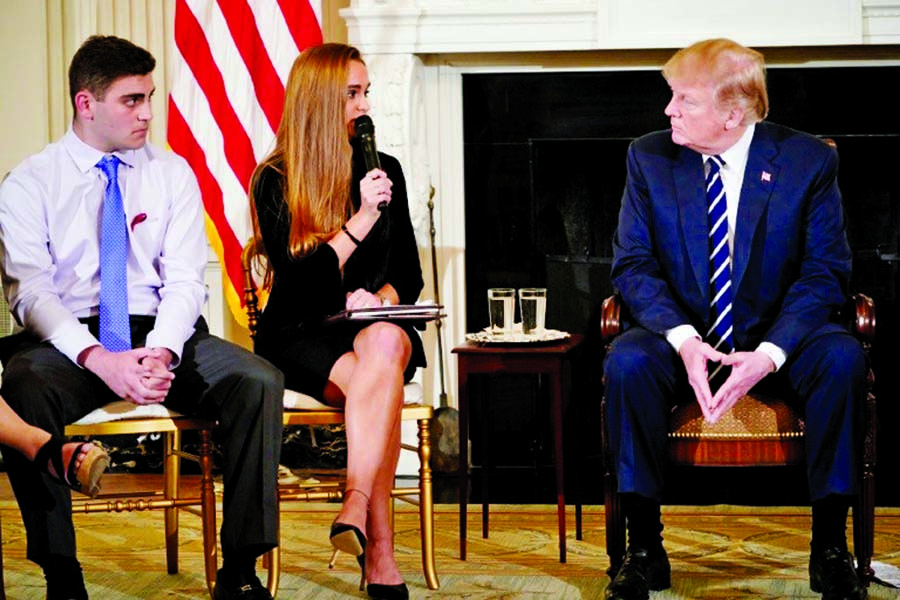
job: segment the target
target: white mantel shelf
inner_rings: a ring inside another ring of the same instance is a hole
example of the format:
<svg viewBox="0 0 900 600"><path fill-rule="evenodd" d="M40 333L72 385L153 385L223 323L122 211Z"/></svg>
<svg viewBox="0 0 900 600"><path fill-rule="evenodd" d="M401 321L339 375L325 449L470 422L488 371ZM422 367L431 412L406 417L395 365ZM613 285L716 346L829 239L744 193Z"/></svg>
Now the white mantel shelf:
<svg viewBox="0 0 900 600"><path fill-rule="evenodd" d="M707 37L730 37L746 45L758 47L881 44L900 44L900 0L726 0L716 3L700 0L356 0L340 13L347 21L350 40L365 53L395 53L438 54L460 52L511 52L656 48L676 48Z"/></svg>

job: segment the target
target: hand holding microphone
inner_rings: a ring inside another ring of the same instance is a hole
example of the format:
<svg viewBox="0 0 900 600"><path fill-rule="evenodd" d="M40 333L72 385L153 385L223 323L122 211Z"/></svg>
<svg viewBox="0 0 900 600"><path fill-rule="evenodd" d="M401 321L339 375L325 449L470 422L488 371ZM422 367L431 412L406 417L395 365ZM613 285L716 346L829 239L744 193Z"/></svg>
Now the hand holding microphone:
<svg viewBox="0 0 900 600"><path fill-rule="evenodd" d="M381 169L380 162L376 148L373 120L367 115L362 115L357 117L354 123L354 130L364 156L365 164L367 172L377 169ZM382 200L377 207L379 211L384 211L388 205L388 201Z"/></svg>

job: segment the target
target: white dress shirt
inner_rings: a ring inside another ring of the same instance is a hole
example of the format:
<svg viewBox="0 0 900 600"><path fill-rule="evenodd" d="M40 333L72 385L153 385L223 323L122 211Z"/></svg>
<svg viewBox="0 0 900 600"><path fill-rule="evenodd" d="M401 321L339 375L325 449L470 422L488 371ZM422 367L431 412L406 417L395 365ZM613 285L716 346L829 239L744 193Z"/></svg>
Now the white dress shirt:
<svg viewBox="0 0 900 600"><path fill-rule="evenodd" d="M726 213L728 225L728 240L729 252L733 257L733 252L738 210L742 185L750 147L755 129L755 123L749 125L738 141L730 148L719 155L725 163L720 170L720 175L726 195ZM668 331L666 336L671 345L678 351L685 340L692 337L702 338L693 326L685 324ZM762 342L757 349L771 358L777 370L786 362L786 355L782 349L769 342ZM702 155L704 167L704 173L708 174L707 160L711 155Z"/></svg>
<svg viewBox="0 0 900 600"><path fill-rule="evenodd" d="M4 288L12 312L19 324L40 338L51 343L74 362L84 349L100 343L78 319L98 314L100 281L99 272L99 236L106 179L96 164L105 154L83 142L71 128L63 138L17 165L0 187L0 259ZM122 162L117 173L128 225L129 249L127 264L129 314L156 316L154 328L147 337L146 347L168 347L178 362L207 296L202 276L208 256L199 186L186 161L172 153L147 144L142 149L114 153Z"/></svg>

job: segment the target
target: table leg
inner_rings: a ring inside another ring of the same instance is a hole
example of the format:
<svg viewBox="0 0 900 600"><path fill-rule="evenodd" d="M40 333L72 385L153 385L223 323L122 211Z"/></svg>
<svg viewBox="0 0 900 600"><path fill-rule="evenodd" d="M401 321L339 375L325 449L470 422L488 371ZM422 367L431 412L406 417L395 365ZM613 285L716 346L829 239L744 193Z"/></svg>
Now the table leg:
<svg viewBox="0 0 900 600"><path fill-rule="evenodd" d="M467 382L468 368L465 357L461 356L458 359L458 422L459 444L459 469L458 473L459 493L459 515L460 559L466 560L467 513L468 469L468 403Z"/></svg>
<svg viewBox="0 0 900 600"><path fill-rule="evenodd" d="M551 372L552 391L551 406L554 435L554 457L558 505L558 527L560 560L561 564L566 562L566 511L564 483L563 438L563 411L562 407L563 399L561 368L561 363Z"/></svg>
<svg viewBox="0 0 900 600"><path fill-rule="evenodd" d="M481 479L482 483L482 537L486 540L489 536L489 471L491 463L490 456L490 444L487 424L489 420L487 416L489 408L488 402L485 398L484 389L483 387L478 390L481 398L481 435L482 475Z"/></svg>
<svg viewBox="0 0 900 600"><path fill-rule="evenodd" d="M568 399L568 410L574 411L574 418L570 418L570 422L575 424L574 431L575 439L569 442L570 447L574 448L574 461L570 460L572 480L570 487L575 491L575 523L576 529L575 540L583 540L582 497L582 473L584 465L583 458L584 453L580 445L582 429L581 424L584 417L579 400L572 398L573 387L570 363L564 381L565 388L562 396Z"/></svg>

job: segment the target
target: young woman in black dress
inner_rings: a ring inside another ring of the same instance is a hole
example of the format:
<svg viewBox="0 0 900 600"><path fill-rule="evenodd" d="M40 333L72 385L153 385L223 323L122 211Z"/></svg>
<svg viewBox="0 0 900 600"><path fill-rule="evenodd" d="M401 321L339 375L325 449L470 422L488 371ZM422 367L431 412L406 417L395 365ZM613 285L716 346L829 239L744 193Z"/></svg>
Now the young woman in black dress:
<svg viewBox="0 0 900 600"><path fill-rule="evenodd" d="M425 361L420 336L410 327L385 322L321 325L323 318L343 310L415 302L423 286L418 250L409 216L405 182L397 159L379 152L381 167L367 172L362 152L355 146L354 119L369 112L369 79L365 64L356 48L340 44L326 44L305 50L294 62L286 87L285 106L273 152L257 167L251 186L250 201L257 243L265 250L272 285L268 302L259 323L255 350L284 371L287 387L345 408L348 445L347 490L330 535L335 548L358 556L370 598L408 598L408 591L394 559L389 505L400 448L400 418L404 384Z"/></svg>

